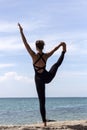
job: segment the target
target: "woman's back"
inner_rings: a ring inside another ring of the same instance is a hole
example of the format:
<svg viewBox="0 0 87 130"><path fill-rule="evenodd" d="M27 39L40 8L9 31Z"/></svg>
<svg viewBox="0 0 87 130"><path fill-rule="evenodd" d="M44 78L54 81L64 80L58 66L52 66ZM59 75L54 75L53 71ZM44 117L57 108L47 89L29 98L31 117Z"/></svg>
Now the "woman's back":
<svg viewBox="0 0 87 130"><path fill-rule="evenodd" d="M43 72L46 66L47 56L45 53L40 53L42 54L38 53L34 56L33 61L33 63L35 70L39 72L39 73Z"/></svg>

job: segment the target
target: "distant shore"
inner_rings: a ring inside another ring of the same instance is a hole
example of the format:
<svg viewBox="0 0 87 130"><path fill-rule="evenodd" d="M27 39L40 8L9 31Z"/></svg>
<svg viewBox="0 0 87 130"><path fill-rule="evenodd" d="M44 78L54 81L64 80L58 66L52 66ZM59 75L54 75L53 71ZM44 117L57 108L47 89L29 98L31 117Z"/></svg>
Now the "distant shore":
<svg viewBox="0 0 87 130"><path fill-rule="evenodd" d="M72 121L59 121L51 122L47 122L47 126L45 127L44 128L42 123L33 124L29 125L15 125L17 126L11 125L0 125L0 130L87 130L87 120L76 120Z"/></svg>

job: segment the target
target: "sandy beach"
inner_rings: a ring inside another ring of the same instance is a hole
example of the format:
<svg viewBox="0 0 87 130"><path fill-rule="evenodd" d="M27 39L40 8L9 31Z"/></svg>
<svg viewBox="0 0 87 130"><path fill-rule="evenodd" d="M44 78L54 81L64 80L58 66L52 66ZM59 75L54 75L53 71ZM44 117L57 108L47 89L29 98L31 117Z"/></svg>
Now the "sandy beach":
<svg viewBox="0 0 87 130"><path fill-rule="evenodd" d="M7 126L8 125L0 125L0 130L87 130L87 120L76 120L72 121L62 121L48 122L46 128L45 126L44 128L42 123L33 124L29 125L19 125L15 126L11 125Z"/></svg>

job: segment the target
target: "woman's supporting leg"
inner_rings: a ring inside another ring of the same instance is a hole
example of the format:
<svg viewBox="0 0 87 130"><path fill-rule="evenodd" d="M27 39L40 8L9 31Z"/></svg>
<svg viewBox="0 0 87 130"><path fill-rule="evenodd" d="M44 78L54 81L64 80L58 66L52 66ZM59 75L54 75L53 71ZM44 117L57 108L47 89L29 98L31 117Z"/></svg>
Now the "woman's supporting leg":
<svg viewBox="0 0 87 130"><path fill-rule="evenodd" d="M35 77L36 87L39 100L40 107L40 111L42 119L44 123L45 125L46 123L46 115L45 102L45 84L42 82L44 81L42 81L37 77Z"/></svg>

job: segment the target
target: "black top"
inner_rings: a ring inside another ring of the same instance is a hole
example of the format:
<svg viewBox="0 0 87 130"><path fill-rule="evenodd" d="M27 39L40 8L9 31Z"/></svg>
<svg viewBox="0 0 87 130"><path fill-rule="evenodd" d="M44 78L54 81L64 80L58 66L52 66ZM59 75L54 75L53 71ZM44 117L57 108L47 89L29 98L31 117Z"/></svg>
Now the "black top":
<svg viewBox="0 0 87 130"><path fill-rule="evenodd" d="M39 72L39 70L45 70L46 65L46 61L45 60L43 57L44 53L40 54L41 53L37 53L39 54L39 58L37 59L33 65L35 70L35 72ZM45 64L43 67L36 66L36 64L41 58Z"/></svg>

